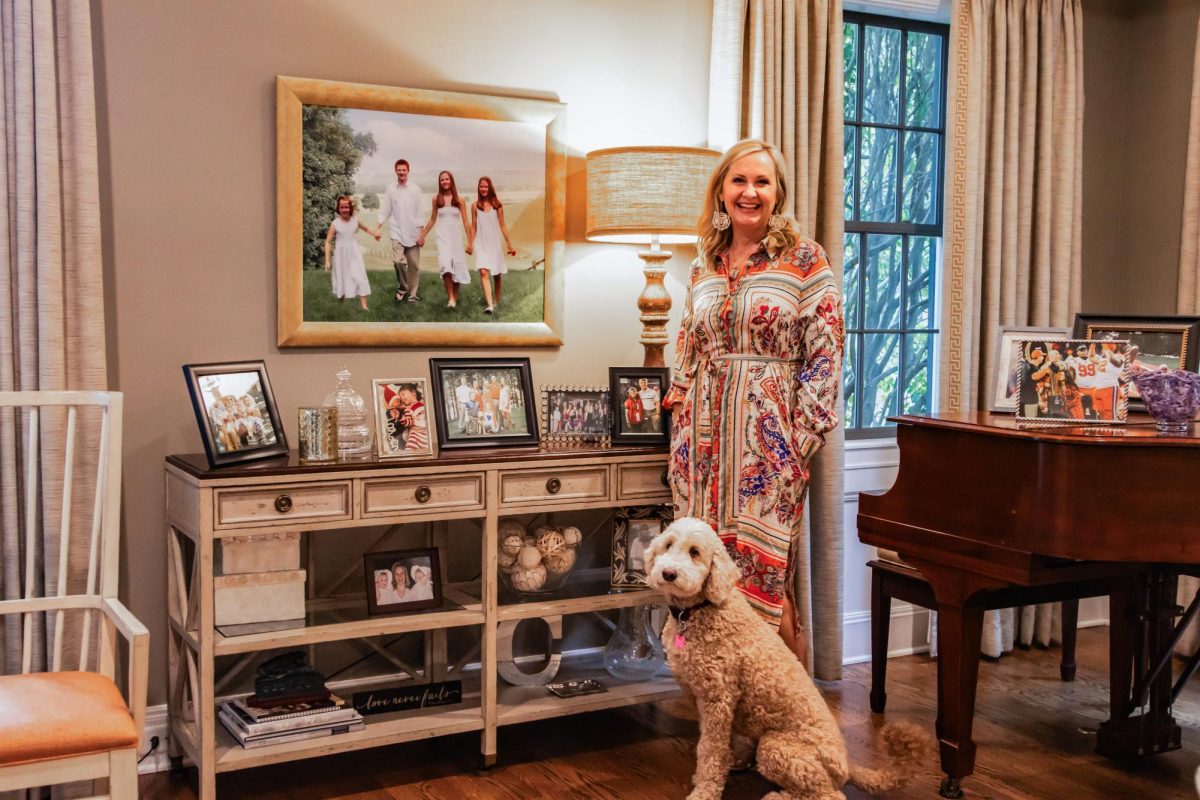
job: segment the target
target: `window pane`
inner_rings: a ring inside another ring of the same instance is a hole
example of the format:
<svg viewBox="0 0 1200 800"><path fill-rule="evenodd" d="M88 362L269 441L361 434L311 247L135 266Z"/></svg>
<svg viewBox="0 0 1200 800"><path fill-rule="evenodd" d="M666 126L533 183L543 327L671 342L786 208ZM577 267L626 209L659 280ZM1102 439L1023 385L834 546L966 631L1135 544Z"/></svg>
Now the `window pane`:
<svg viewBox="0 0 1200 800"><path fill-rule="evenodd" d="M909 239L909 253L906 292L907 307L905 324L907 328L931 328L933 324L933 289L937 265L940 260L941 239L934 237L922 237L914 236Z"/></svg>
<svg viewBox="0 0 1200 800"><path fill-rule="evenodd" d="M863 221L896 222L896 182L897 134L895 130L864 127L860 132L861 139L859 178L860 184L860 217Z"/></svg>
<svg viewBox="0 0 1200 800"><path fill-rule="evenodd" d="M941 116L941 98L942 38L937 35L910 31L907 38L906 81L906 125L920 127L939 127Z"/></svg>
<svg viewBox="0 0 1200 800"><path fill-rule="evenodd" d="M900 286L903 279L902 236L873 234L866 236L867 250L863 275L865 294L865 301L863 329L890 330L899 328L901 319L900 306L901 299Z"/></svg>
<svg viewBox="0 0 1200 800"><path fill-rule="evenodd" d="M855 198L857 182L856 155L856 141L857 127L847 126L845 130L844 141L844 188L845 192L844 207L844 219L849 220L855 220Z"/></svg>
<svg viewBox="0 0 1200 800"><path fill-rule="evenodd" d="M845 234L844 243L844 304L845 324L847 328L854 329L861 328L859 305L861 270L860 247L861 235L856 233Z"/></svg>
<svg viewBox="0 0 1200 800"><path fill-rule="evenodd" d="M901 32L896 29L865 26L863 44L864 65L863 86L863 121L899 124L900 47L901 43Z"/></svg>
<svg viewBox="0 0 1200 800"><path fill-rule="evenodd" d="M859 29L857 25L852 23L845 23L844 29L844 115L846 120L852 120L856 118L858 86L858 64L857 49Z"/></svg>
<svg viewBox="0 0 1200 800"><path fill-rule="evenodd" d="M931 406L931 396L932 352L931 345L934 334L908 334L905 356L903 403L903 413L929 413Z"/></svg>
<svg viewBox="0 0 1200 800"><path fill-rule="evenodd" d="M863 353L861 367L861 423L863 427L880 427L886 425L886 418L897 413L897 392L899 361L899 334L891 333L863 334Z"/></svg>
<svg viewBox="0 0 1200 800"><path fill-rule="evenodd" d="M936 195L938 171L938 159L941 137L937 134L913 132L905 132L904 147L903 194L903 221L921 224L936 223Z"/></svg>
<svg viewBox="0 0 1200 800"><path fill-rule="evenodd" d="M858 360L858 348L861 334L848 334L846 338L843 368L843 381L845 404L845 417L842 424L846 427L856 427L860 424L855 417L855 410L858 398L856 367Z"/></svg>

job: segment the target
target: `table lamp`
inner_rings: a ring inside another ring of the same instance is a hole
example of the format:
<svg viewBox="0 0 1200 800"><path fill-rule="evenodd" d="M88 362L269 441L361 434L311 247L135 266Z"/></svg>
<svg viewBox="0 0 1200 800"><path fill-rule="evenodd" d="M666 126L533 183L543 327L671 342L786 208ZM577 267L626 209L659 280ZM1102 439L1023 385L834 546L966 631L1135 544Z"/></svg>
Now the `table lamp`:
<svg viewBox="0 0 1200 800"><path fill-rule="evenodd" d="M637 301L643 328L641 339L645 351L644 366L665 367L663 351L669 339L666 329L672 299L663 284L670 253L661 249L661 244L691 243L696 241L697 223L703 208L707 180L721 155L717 151L701 148L658 146L612 148L589 152L586 157L588 202L586 238L592 241L649 244L651 248L637 253L644 262L645 285Z"/></svg>

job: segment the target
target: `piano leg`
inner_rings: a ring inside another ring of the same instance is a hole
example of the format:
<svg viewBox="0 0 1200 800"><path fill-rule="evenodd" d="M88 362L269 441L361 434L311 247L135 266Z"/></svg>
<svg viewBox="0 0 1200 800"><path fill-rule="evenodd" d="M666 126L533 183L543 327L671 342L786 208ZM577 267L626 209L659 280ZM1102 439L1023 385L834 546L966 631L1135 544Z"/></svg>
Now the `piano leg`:
<svg viewBox="0 0 1200 800"><path fill-rule="evenodd" d="M871 612L872 666L871 676L870 707L873 713L883 713L886 705L886 677L891 607L891 596L886 591L884 583L885 574L879 569L872 569Z"/></svg>
<svg viewBox="0 0 1200 800"><path fill-rule="evenodd" d="M972 735L984 608L977 596L958 605L938 599L938 716L936 725L942 770L946 775L939 792L943 797L954 798L962 797L960 780L973 772L976 748Z"/></svg>

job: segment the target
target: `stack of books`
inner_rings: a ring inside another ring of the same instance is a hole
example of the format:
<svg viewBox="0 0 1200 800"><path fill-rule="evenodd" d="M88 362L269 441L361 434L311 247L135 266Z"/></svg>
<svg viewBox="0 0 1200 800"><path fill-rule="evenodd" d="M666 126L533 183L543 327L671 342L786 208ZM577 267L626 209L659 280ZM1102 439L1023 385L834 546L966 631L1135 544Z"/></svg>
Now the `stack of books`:
<svg viewBox="0 0 1200 800"><path fill-rule="evenodd" d="M253 748L299 740L346 733L362 729L365 723L360 713L352 707L346 708L342 699L332 694L325 699L260 708L248 705L242 698L218 704L218 719L235 739L245 748Z"/></svg>

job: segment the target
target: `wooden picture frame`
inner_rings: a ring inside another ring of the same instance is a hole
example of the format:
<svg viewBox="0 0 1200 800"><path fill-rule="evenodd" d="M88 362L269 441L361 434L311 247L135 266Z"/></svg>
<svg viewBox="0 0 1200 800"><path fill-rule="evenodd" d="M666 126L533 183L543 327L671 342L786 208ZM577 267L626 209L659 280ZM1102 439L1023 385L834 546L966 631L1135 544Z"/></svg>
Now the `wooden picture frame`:
<svg viewBox="0 0 1200 800"><path fill-rule="evenodd" d="M1020 340L1021 358L1020 394L1016 415L1017 419L1037 424L1056 425L1107 425L1124 424L1127 418L1130 365L1128 340L1102 341L1083 339L1046 339Z"/></svg>
<svg viewBox="0 0 1200 800"><path fill-rule="evenodd" d="M612 439L614 444L666 445L669 441L670 431L670 412L662 406L662 399L670 388L670 370L663 368L637 367L610 367L609 372L613 422ZM630 394L631 389L636 395L636 401Z"/></svg>
<svg viewBox="0 0 1200 800"><path fill-rule="evenodd" d="M997 336L996 358L991 383L989 411L999 413L1013 413L1017 411L1021 369L1019 341L1041 338L1066 339L1072 334L1069 328L1060 327L1000 326Z"/></svg>
<svg viewBox="0 0 1200 800"><path fill-rule="evenodd" d="M268 378L265 362L259 360L182 365L207 459L213 468L254 460L288 455L288 448L284 431Z"/></svg>
<svg viewBox="0 0 1200 800"><path fill-rule="evenodd" d="M438 441L441 450L480 447L506 447L538 444L538 435L529 358L430 358L432 392Z"/></svg>
<svg viewBox="0 0 1200 800"><path fill-rule="evenodd" d="M1105 315L1078 313L1075 319L1073 333L1074 338L1094 340L1114 340L1127 339L1137 350L1133 363L1138 366L1154 368L1160 366L1196 371L1200 360L1200 316L1176 315ZM1142 411L1145 407L1135 386L1129 383L1130 408Z"/></svg>
<svg viewBox="0 0 1200 800"><path fill-rule="evenodd" d="M434 547L364 553L364 574L368 613L373 616L401 614L443 606L443 598L438 548ZM383 585L385 574L388 578L388 586ZM408 585L399 586L406 580Z"/></svg>
<svg viewBox="0 0 1200 800"><path fill-rule="evenodd" d="M611 561L611 587L615 589L644 588L648 586L644 560L645 548L653 538L663 531L674 520L671 506L659 505L657 506L619 507L614 510L614 520Z"/></svg>
<svg viewBox="0 0 1200 800"><path fill-rule="evenodd" d="M545 385L541 387L540 420L541 445L547 448L566 448L580 446L593 446L606 447L611 444L612 410L608 387L598 386Z"/></svg>
<svg viewBox="0 0 1200 800"><path fill-rule="evenodd" d="M566 106L553 101L413 89L280 76L276 78L277 286L277 341L280 347L376 346L441 347L481 346L510 347L561 345L566 166ZM443 238L433 205L442 170L451 173L468 214L482 178L496 179L493 188L506 215L506 245L500 258L506 273L502 300L491 313L485 312L476 260L484 250L467 257L447 228ZM399 161L405 161L420 195L412 200L420 220L408 224L411 236L428 217L435 222L419 255L419 302L397 301L404 241L397 251L392 245L391 224L379 221L390 184L399 184ZM367 311L359 310L357 282L350 287L337 277L354 269L337 259L337 238L330 229L338 195L348 195L356 202L356 217L367 229L349 228L364 265L362 280L368 284ZM438 237L455 253L447 264L470 283L459 283L460 301L451 308L441 284L442 265L436 255ZM306 168L304 147L317 150L331 137L330 153L340 153L341 166L312 156ZM326 235L332 237L334 273L323 270ZM336 302L334 285L348 293L345 302Z"/></svg>
<svg viewBox="0 0 1200 800"><path fill-rule="evenodd" d="M394 459L420 457L431 457L434 453L434 438L429 406L428 382L423 378L388 378L372 380L372 403L374 410L376 433L376 454L381 459Z"/></svg>

